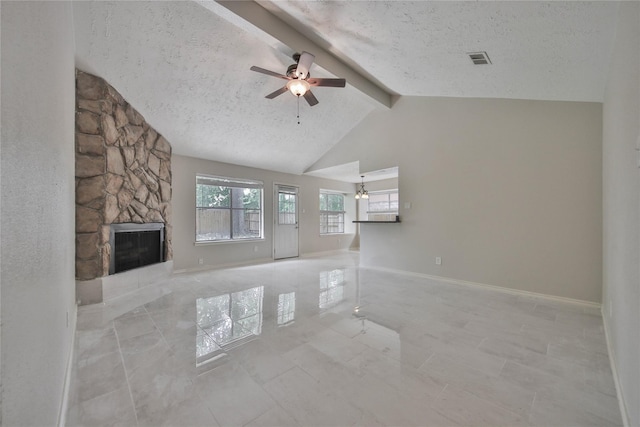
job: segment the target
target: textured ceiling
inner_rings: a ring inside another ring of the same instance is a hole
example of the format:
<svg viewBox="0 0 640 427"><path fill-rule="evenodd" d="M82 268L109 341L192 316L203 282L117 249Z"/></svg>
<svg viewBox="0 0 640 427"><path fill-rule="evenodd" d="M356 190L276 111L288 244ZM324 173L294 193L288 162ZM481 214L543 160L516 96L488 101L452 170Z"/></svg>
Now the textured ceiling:
<svg viewBox="0 0 640 427"><path fill-rule="evenodd" d="M213 1L203 0L169 2L73 2L77 67L104 78L138 109L155 128L167 137L178 154L297 174L304 172L375 108L384 108L348 82L346 89L320 88L313 89L320 103L312 108L300 102L301 125L296 124L296 99L288 93L269 101L263 96L281 87L285 81L249 71L252 64L282 73L292 61L286 40L275 41L268 28L234 15ZM419 96L488 97L580 101L602 101L612 42L617 4L613 2L524 2L284 1L259 2L291 27L391 94ZM474 67L465 52L486 51L494 64ZM337 77L325 70L320 55L310 74L316 77Z"/></svg>
<svg viewBox="0 0 640 427"><path fill-rule="evenodd" d="M338 55L362 68L392 91L400 95L423 96L480 97L602 102L615 28L616 2L574 1L566 2L510 1L413 1L276 1L263 4L290 24L308 32ZM487 51L493 65L478 66L473 65L466 52Z"/></svg>
<svg viewBox="0 0 640 427"><path fill-rule="evenodd" d="M297 99L288 92L271 101L263 97L283 86L286 81L250 71L250 66L255 65L283 73L293 60L282 52L270 47L254 35L235 26L194 2L78 2L74 3L77 67L106 79L161 133L171 142L174 152L178 154L291 173L300 174L327 151L374 108L374 103L354 88L317 88L313 90L320 103L312 108L303 100L300 104L300 125L297 124ZM315 77L335 77L313 64L310 73Z"/></svg>

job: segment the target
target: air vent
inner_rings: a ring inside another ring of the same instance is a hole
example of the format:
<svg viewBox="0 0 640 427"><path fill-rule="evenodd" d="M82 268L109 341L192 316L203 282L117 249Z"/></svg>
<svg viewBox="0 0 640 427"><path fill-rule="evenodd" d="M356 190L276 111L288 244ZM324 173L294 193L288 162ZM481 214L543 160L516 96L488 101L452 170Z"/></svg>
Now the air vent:
<svg viewBox="0 0 640 427"><path fill-rule="evenodd" d="M483 52L473 52L467 53L472 61L475 65L480 65L491 64L491 62L486 52L482 51Z"/></svg>

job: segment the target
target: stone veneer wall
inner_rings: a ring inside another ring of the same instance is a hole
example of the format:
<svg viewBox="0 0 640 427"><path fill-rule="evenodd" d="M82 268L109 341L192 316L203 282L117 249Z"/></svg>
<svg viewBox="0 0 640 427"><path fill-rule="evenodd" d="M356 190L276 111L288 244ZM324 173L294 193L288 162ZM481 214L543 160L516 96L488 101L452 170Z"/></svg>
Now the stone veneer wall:
<svg viewBox="0 0 640 427"><path fill-rule="evenodd" d="M143 117L112 87L101 78L76 70L76 161L75 165L76 187L76 279L89 280L108 275L111 252L109 240L110 225L116 223L165 223L165 261L173 258L171 242L171 147L168 141L147 124Z"/></svg>

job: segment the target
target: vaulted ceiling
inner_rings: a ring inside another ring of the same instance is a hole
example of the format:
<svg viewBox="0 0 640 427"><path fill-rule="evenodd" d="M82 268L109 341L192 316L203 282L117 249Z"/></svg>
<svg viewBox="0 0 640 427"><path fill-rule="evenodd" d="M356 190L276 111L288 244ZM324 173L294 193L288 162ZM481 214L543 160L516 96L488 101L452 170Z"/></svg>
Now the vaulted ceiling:
<svg viewBox="0 0 640 427"><path fill-rule="evenodd" d="M214 2L216 1L73 2L77 67L106 79L171 143L176 154L296 174L303 173L375 108L392 108L392 95L507 98L602 102L615 28L616 2L553 2L307 1ZM300 100L300 125L297 120L298 100L288 92L272 100L263 97L282 86L284 81L248 70L253 65L285 74L293 53L305 50L317 55L310 71L313 77L346 77L347 88L312 88L320 103L312 108ZM473 65L467 52L487 51L491 65Z"/></svg>

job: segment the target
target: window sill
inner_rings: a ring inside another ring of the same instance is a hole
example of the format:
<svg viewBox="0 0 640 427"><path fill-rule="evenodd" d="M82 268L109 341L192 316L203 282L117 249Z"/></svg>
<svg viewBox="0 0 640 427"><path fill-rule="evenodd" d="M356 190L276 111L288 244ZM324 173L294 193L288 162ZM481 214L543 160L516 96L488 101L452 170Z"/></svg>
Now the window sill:
<svg viewBox="0 0 640 427"><path fill-rule="evenodd" d="M234 244L241 243L262 242L266 240L263 238L255 238L251 239L245 239L229 240L207 241L198 241L194 242L194 246L200 246L219 245Z"/></svg>
<svg viewBox="0 0 640 427"><path fill-rule="evenodd" d="M374 220L370 221L366 220L360 221L351 221L354 223L399 223L401 222L399 218L396 218L396 220Z"/></svg>

